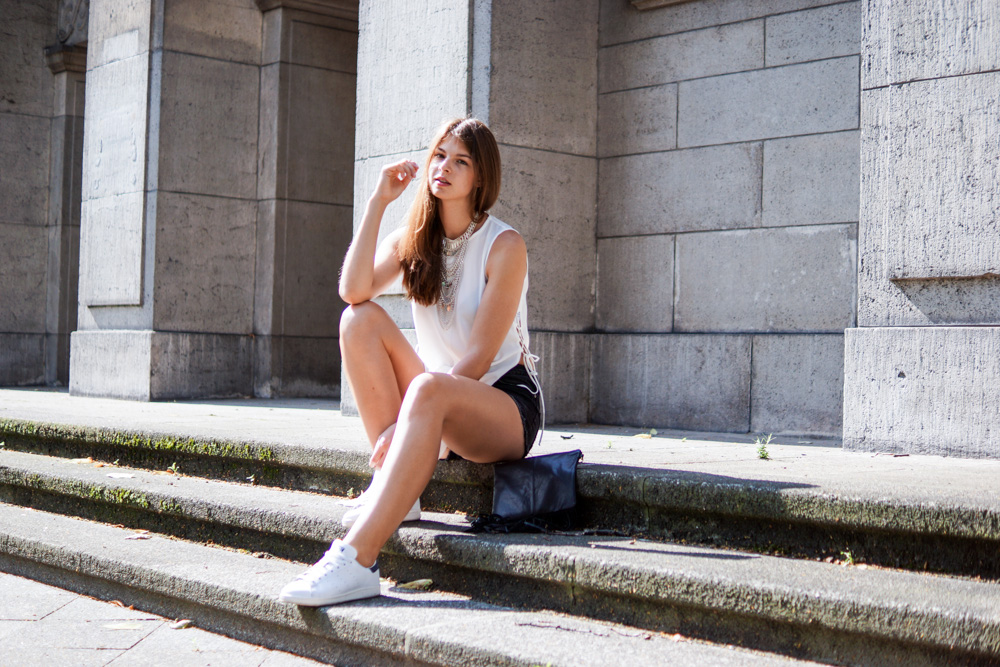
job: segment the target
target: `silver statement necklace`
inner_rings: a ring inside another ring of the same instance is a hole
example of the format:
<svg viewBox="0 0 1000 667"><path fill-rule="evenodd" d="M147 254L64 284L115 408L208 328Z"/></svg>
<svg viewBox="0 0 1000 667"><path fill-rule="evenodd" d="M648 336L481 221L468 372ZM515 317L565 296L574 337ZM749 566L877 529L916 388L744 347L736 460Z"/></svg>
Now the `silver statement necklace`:
<svg viewBox="0 0 1000 667"><path fill-rule="evenodd" d="M464 261L468 242L475 230L478 219L473 217L467 230L459 237L453 240L446 237L442 238L442 268L441 291L437 304L438 319L443 329L449 329L454 319L454 313L455 301L463 271Z"/></svg>

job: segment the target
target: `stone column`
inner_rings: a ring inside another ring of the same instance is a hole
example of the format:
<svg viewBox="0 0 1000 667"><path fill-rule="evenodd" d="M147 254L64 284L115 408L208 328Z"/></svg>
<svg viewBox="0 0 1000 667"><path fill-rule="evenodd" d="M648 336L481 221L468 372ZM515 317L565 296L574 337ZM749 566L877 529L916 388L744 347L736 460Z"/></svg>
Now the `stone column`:
<svg viewBox="0 0 1000 667"><path fill-rule="evenodd" d="M549 421L587 419L589 339L580 332L591 330L594 319L596 160L597 1L557 0L552 2L472 0L371 0L360 3L354 219L357 225L382 164L408 158L423 164L428 139L441 121L454 116L475 115L490 124L500 142L504 183L494 214L523 233L529 250L529 315L533 350L541 354ZM410 326L408 306L397 289L379 300L404 327ZM413 197L410 191L388 209L382 231L383 236L399 225ZM342 408L349 413L354 407L344 382Z"/></svg>
<svg viewBox="0 0 1000 667"><path fill-rule="evenodd" d="M86 56L86 23L81 34L77 31L75 43L64 42L46 49L46 60L55 77L55 108L51 127L50 182L48 207L49 225L49 250L47 283L45 361L45 382L49 385L68 385L70 333L76 329L77 315L81 189ZM82 16L86 16L85 2L82 8Z"/></svg>
<svg viewBox="0 0 1000 667"><path fill-rule="evenodd" d="M140 399L251 394L259 91L262 15L253 0L188 2L93 0L90 12L80 252L79 330L71 336L70 393Z"/></svg>
<svg viewBox="0 0 1000 667"><path fill-rule="evenodd" d="M962 3L921 0L899 4L865 0L862 83L862 200L859 239L860 253L858 327L846 331L844 445L850 449L1000 458L1000 253L1000 73L1000 7L989 2Z"/></svg>
<svg viewBox="0 0 1000 667"><path fill-rule="evenodd" d="M338 396L340 383L339 316L344 306L338 295L339 268L351 238L352 222L355 98L358 27L356 0L257 0L263 15L264 34L261 76L256 277L254 309L254 389L257 396Z"/></svg>

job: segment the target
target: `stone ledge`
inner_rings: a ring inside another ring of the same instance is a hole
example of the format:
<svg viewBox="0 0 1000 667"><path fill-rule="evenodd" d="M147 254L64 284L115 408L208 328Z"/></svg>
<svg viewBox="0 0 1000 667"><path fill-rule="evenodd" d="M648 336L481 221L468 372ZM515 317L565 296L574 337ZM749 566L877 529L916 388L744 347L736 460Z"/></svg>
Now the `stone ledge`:
<svg viewBox="0 0 1000 667"><path fill-rule="evenodd" d="M682 4L693 0L631 0L631 4L639 10L646 10Z"/></svg>
<svg viewBox="0 0 1000 667"><path fill-rule="evenodd" d="M293 9L339 18L358 20L359 5L358 0L256 0L258 7L264 12L279 8Z"/></svg>

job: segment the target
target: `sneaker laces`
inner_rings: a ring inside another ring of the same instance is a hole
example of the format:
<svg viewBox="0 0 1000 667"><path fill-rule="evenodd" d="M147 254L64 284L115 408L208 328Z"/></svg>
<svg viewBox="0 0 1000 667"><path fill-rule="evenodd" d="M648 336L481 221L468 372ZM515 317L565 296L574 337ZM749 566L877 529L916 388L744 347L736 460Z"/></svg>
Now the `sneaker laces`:
<svg viewBox="0 0 1000 667"><path fill-rule="evenodd" d="M332 548L325 553L323 557L295 579L298 581L316 583L332 572L346 565L348 561L340 550L336 551Z"/></svg>

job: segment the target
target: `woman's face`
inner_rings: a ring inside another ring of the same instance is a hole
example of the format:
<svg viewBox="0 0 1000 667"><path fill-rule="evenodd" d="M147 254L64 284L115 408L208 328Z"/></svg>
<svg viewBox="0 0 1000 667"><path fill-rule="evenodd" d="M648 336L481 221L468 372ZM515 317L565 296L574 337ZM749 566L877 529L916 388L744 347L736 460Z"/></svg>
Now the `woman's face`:
<svg viewBox="0 0 1000 667"><path fill-rule="evenodd" d="M428 176L431 193L440 200L453 200L470 199L476 185L476 174L472 159L464 142L449 134L439 145L432 155Z"/></svg>

